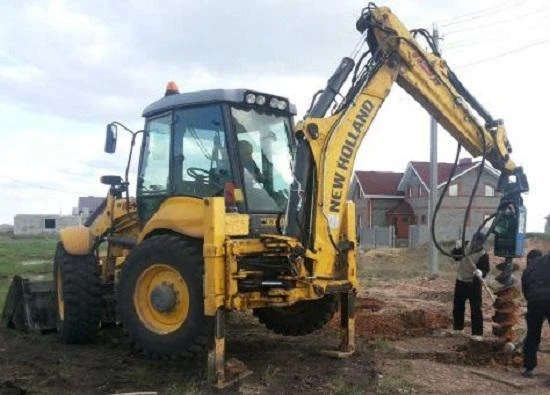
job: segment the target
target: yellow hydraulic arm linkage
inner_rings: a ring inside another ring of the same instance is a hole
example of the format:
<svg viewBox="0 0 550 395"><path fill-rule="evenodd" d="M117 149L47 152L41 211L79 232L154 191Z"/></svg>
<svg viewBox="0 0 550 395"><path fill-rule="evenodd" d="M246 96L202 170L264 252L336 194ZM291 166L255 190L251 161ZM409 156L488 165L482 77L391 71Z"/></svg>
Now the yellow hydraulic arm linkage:
<svg viewBox="0 0 550 395"><path fill-rule="evenodd" d="M285 234L299 239L307 251L316 252L317 275L331 276L334 268L333 262L341 260L348 246L342 227L350 181L357 151L375 116L395 82L403 88L431 114L473 157L480 156L502 172L498 188L504 194L490 231L495 233L495 255L504 257L505 261L496 267L503 271L496 279L503 285L497 293L494 333L509 342L513 336L512 327L517 320L515 304L512 299L517 296L517 288L512 275L512 258L523 254L523 238L525 230L525 214L521 194L529 189L522 167L517 167L509 156L511 150L502 120L495 120L464 87L458 78L435 50L431 53L424 51L413 35L421 34L431 41L426 31L420 30L409 31L389 9L371 4L363 11L356 28L363 34L360 44L367 42L369 49L363 53L356 51L357 63L351 58L344 58L325 88L314 100L304 120L297 125L296 136L298 143L294 169L295 181L292 187ZM351 74L351 87L337 106L334 99Z"/></svg>

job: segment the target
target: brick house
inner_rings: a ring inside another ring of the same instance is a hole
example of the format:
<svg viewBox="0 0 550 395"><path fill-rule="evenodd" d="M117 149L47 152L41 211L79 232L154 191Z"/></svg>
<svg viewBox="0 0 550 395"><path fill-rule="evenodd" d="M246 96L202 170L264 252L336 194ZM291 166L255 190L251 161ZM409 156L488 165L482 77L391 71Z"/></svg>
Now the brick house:
<svg viewBox="0 0 550 395"><path fill-rule="evenodd" d="M384 227L392 225L393 217L390 217L390 213L393 209L397 209L404 200L404 193L398 190L398 185L403 177L403 173L376 171L355 171L350 189L352 200L356 203L357 223L358 228L370 228L375 226Z"/></svg>
<svg viewBox="0 0 550 395"><path fill-rule="evenodd" d="M423 229L421 241L427 241L429 225L428 216L430 162L409 162L403 173L364 171L355 171L350 190L351 197L357 205L357 223L359 228L385 227L393 226L396 238L403 240L409 238L409 228L412 224ZM470 159L461 159L459 163L438 215L438 235L442 229L444 239L454 239L462 227L464 213L480 167L480 162L475 162ZM467 227L474 228L498 208L500 198L495 191L500 173L486 162L472 207ZM438 190L442 190L453 167L453 163L438 163Z"/></svg>

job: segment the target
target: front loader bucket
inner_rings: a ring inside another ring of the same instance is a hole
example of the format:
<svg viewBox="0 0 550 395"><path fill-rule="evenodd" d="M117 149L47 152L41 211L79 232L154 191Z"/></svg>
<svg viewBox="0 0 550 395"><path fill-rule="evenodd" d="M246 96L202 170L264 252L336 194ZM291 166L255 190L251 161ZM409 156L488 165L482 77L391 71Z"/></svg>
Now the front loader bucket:
<svg viewBox="0 0 550 395"><path fill-rule="evenodd" d="M57 318L57 314L54 293L54 283L50 280L33 280L18 276L14 276L7 295L1 319L1 326L24 331L35 331L44 332L56 330Z"/></svg>

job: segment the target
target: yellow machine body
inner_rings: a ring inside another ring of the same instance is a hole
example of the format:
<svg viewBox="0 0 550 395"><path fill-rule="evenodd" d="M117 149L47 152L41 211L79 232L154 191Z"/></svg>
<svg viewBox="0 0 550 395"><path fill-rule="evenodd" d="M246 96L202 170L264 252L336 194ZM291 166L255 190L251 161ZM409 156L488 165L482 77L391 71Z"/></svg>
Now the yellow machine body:
<svg viewBox="0 0 550 395"><path fill-rule="evenodd" d="M388 8L369 8L368 21L372 30L365 40L378 43L375 54L379 63L374 73L362 82L358 79L355 93L338 109L326 117L323 111L315 116L308 115L292 130L297 140L303 139L308 146L315 181L310 210L311 240L304 242L310 235L292 236L285 232L260 234L252 233L252 215L233 209L245 199L240 188L234 190L234 207L227 206L227 197L166 196L146 220L142 217L135 200L121 197L112 186L103 208L88 227L67 228L61 232L61 242L68 253L75 255L91 254L106 240L107 248L99 249L99 260L102 270L102 279L116 281L131 251L157 235L174 235L201 243L204 261L203 290L204 315L216 319L215 346L212 350L216 385L223 386L226 381L222 363L224 356L223 311L286 307L302 302L319 300L329 295L339 295L342 318L342 341L339 353L349 355L354 349L354 298L357 287L357 241L354 203L348 200L349 188L357 152L377 113L395 82L402 87L431 114L457 140L474 156L485 154L492 164L502 172L513 173L518 169L509 157L510 146L502 123L483 126L462 97L466 94L457 87L454 75L443 59L422 49L410 33ZM155 294L150 290L156 286L159 292L166 292L162 278L172 279L175 294L184 293L188 301L191 294L189 284L180 284L177 271L170 272L165 262L157 262L139 277L138 286L149 299L133 300L142 321L156 333L171 333L191 312L189 305L178 307L174 317L166 315L164 324L154 325L156 314L153 310ZM276 279L286 285L257 290L240 289L240 282L256 275L262 275L261 271L243 268L239 262L249 259L282 259L291 266L292 272ZM266 215L260 222L285 227L289 219L287 210L286 221L283 213L277 218ZM153 103L150 117L160 118L169 110L156 110ZM222 160L224 155L211 153L210 160L215 156ZM276 104L281 100L275 97L271 101Z"/></svg>
<svg viewBox="0 0 550 395"><path fill-rule="evenodd" d="M372 11L373 19L392 31L376 30L375 35L388 57L376 74L359 92L346 110L327 117L307 117L296 126L294 133L304 135L310 146L317 176L317 191L314 203L315 240L312 248L305 249L297 238L272 233L249 239L249 216L245 214L227 213L223 198L170 197L163 201L148 221L140 226L135 202L109 195L103 212L99 214L89 228L79 227L62 230L61 240L67 251L73 254L91 253L95 240L106 235L128 237L139 243L153 234L172 233L204 241L204 304L206 315L213 316L218 308L237 309L289 306L299 301L317 299L327 294L357 289L355 207L347 198L355 158L360 145L379 109L396 81L434 116L474 157L483 151L481 133L485 134L486 150L495 154L497 167L512 172L516 167L507 154L509 145L503 126L499 126L493 134L478 122L453 86L448 82L449 72L444 60L421 49L409 32L388 8L377 8ZM236 280L246 277L248 273L238 270L238 259L251 255L273 255L289 257L296 269L296 274L287 278L295 285L290 289L274 289L267 292L239 292ZM130 248L117 247L116 242L101 258L101 262L115 262L105 275L113 275L113 268L122 266ZM333 244L348 241L344 260ZM308 131L313 127L319 132L314 137ZM312 262L310 270L305 267L305 258Z"/></svg>

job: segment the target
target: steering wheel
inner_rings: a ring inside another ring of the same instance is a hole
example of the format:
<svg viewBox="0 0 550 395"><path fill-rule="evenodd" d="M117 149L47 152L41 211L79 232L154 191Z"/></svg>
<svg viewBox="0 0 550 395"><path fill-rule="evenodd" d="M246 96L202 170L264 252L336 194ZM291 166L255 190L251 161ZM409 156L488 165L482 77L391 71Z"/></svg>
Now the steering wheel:
<svg viewBox="0 0 550 395"><path fill-rule="evenodd" d="M200 182L206 184L208 184L219 189L212 196L223 196L224 192L224 186L217 181L215 176L211 178L211 172L205 169L200 168L196 167L189 167L186 171L189 176L193 178L196 182Z"/></svg>
<svg viewBox="0 0 550 395"><path fill-rule="evenodd" d="M210 172L208 170L196 167L189 167L186 171L189 176L198 181L206 181L208 180L210 176Z"/></svg>

